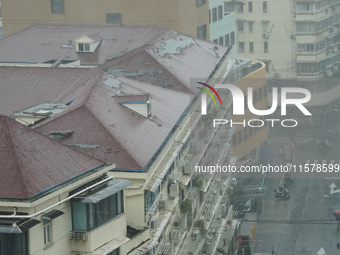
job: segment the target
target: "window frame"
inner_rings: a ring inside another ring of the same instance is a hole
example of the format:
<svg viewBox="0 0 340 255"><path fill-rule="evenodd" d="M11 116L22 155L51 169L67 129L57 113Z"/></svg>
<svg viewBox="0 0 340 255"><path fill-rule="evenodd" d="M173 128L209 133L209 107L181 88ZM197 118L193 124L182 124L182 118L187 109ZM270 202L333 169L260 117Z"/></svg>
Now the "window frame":
<svg viewBox="0 0 340 255"><path fill-rule="evenodd" d="M268 42L264 42L264 53L269 53L269 46Z"/></svg>
<svg viewBox="0 0 340 255"><path fill-rule="evenodd" d="M205 24L202 25L197 27L197 38L202 40L206 40L207 38L207 25ZM202 29L202 31L199 30ZM202 36L201 34L202 32Z"/></svg>
<svg viewBox="0 0 340 255"><path fill-rule="evenodd" d="M267 1L263 1L262 10L263 8L263 13L267 13L268 11L268 5Z"/></svg>
<svg viewBox="0 0 340 255"><path fill-rule="evenodd" d="M244 42L238 42L238 52L241 53L245 53L244 44Z"/></svg>
<svg viewBox="0 0 340 255"><path fill-rule="evenodd" d="M251 1L249 2L248 3L248 12L253 12L253 6Z"/></svg>
<svg viewBox="0 0 340 255"><path fill-rule="evenodd" d="M51 10L52 14L64 14L65 8L64 4L64 0L51 0ZM59 5L61 6L58 6Z"/></svg>
<svg viewBox="0 0 340 255"><path fill-rule="evenodd" d="M196 0L196 6L198 7L202 6L206 4L206 0Z"/></svg>
<svg viewBox="0 0 340 255"><path fill-rule="evenodd" d="M125 213L124 204L124 195L123 190L121 190L103 199L97 203L83 203L77 199L73 200L71 204L72 222L72 230L75 231L92 231L92 230L102 226L114 219ZM75 223L74 218L79 218L79 213L83 213L83 221L80 221L77 223ZM78 209L76 205L83 207L84 208ZM108 210L104 211L99 211L104 208ZM75 225L79 223L79 226Z"/></svg>
<svg viewBox="0 0 340 255"><path fill-rule="evenodd" d="M254 21L248 21L248 31L249 33L253 33L254 31Z"/></svg>
<svg viewBox="0 0 340 255"><path fill-rule="evenodd" d="M42 220L43 222L43 228L44 242L44 246L50 245L52 242L52 220L50 219L44 219Z"/></svg>
<svg viewBox="0 0 340 255"><path fill-rule="evenodd" d="M121 25L122 23L122 13L106 13L106 23L108 24L112 24ZM116 16L115 17L115 18L112 17Z"/></svg>
<svg viewBox="0 0 340 255"><path fill-rule="evenodd" d="M249 42L249 53L254 53L254 42Z"/></svg>

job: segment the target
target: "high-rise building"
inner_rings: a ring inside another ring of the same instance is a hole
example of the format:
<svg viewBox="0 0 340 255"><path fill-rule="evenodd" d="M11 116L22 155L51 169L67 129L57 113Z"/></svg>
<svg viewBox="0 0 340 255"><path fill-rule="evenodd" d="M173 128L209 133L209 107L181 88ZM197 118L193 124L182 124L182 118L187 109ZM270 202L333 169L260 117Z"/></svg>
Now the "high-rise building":
<svg viewBox="0 0 340 255"><path fill-rule="evenodd" d="M225 1L225 11L233 11L236 13L237 25L237 35L238 57L243 58L259 59L267 64L267 77L273 79L295 79L300 80L313 79L313 80L327 76L331 76L338 71L340 58L339 47L340 29L339 31L340 19L340 1L336 0L300 1L296 0L284 1L272 0L274 1Z"/></svg>

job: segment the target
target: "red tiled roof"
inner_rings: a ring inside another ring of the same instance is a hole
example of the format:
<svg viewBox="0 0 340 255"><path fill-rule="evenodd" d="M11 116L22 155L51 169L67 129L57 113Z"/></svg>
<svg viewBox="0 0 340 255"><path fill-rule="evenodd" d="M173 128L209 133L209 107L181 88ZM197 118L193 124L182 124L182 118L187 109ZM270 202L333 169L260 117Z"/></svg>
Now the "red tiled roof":
<svg viewBox="0 0 340 255"><path fill-rule="evenodd" d="M0 177L0 199L28 199L44 191L69 180L103 164L103 162L95 158L73 150L35 131L28 128L8 117L0 116Z"/></svg>
<svg viewBox="0 0 340 255"><path fill-rule="evenodd" d="M65 103L69 100L73 100L72 96L78 88L91 84L93 85L102 74L102 73L97 70L92 69L64 68L12 67L0 67L0 114L5 115L11 115L16 111L25 109L44 103Z"/></svg>
<svg viewBox="0 0 340 255"><path fill-rule="evenodd" d="M46 62L52 60L57 60L61 58L65 60L80 60L81 64L95 64L93 65L103 64L108 60L125 53L136 49L152 41L166 32L168 29L157 27L137 27L94 25L37 25L18 32L12 35L0 39L0 62L40 63ZM84 35L94 39L94 34L96 38L102 38L101 42L94 53L83 52L76 52L75 40ZM70 40L72 43L72 47L67 46Z"/></svg>

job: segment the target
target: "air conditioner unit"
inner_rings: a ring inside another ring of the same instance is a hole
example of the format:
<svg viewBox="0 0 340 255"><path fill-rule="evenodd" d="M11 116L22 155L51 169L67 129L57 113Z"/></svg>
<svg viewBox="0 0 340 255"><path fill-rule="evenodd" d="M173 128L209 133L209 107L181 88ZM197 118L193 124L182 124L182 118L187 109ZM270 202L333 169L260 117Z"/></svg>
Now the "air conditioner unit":
<svg viewBox="0 0 340 255"><path fill-rule="evenodd" d="M268 32L264 32L263 34L263 38L268 38L269 37L269 33Z"/></svg>
<svg viewBox="0 0 340 255"><path fill-rule="evenodd" d="M70 238L70 240L77 241L86 241L88 238L88 234L87 232L71 231L69 236Z"/></svg>
<svg viewBox="0 0 340 255"><path fill-rule="evenodd" d="M166 209L166 201L168 200L162 199L159 201L159 210L161 211Z"/></svg>
<svg viewBox="0 0 340 255"><path fill-rule="evenodd" d="M181 231L178 229L172 229L170 236L171 241L174 242L179 242L181 239Z"/></svg>

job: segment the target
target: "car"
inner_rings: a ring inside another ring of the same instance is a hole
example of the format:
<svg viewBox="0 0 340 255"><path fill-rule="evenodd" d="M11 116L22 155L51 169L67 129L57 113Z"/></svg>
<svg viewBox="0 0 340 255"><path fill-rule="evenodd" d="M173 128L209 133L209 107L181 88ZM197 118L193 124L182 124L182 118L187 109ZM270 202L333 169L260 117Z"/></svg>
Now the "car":
<svg viewBox="0 0 340 255"><path fill-rule="evenodd" d="M233 210L238 213L237 214L237 216L236 213L234 214L235 216L240 217L244 217L246 213L252 212L256 211L255 200L256 199L250 199L246 200L236 201L233 206Z"/></svg>

